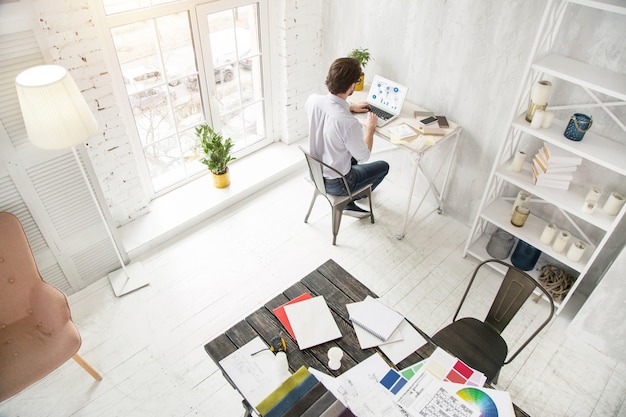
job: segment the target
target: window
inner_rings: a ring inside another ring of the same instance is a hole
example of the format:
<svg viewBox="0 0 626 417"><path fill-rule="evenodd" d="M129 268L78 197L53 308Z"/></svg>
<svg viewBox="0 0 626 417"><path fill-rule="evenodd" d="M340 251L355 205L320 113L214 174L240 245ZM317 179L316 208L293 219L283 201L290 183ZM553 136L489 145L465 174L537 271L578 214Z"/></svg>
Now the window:
<svg viewBox="0 0 626 417"><path fill-rule="evenodd" d="M155 193L169 190L205 172L207 168L199 162L202 150L195 135L195 126L205 122L233 139L235 154L240 157L269 142L266 131L266 105L264 86L263 58L260 3L247 1L220 1L198 6L191 2L181 1L166 7L156 7L157 2L146 0L128 3L115 0L104 0L105 11L115 13L125 11L123 18L110 17L106 18L124 82L130 108L143 154L143 165L148 173ZM132 4L133 9L150 7L150 18L146 18L146 11L128 11Z"/></svg>

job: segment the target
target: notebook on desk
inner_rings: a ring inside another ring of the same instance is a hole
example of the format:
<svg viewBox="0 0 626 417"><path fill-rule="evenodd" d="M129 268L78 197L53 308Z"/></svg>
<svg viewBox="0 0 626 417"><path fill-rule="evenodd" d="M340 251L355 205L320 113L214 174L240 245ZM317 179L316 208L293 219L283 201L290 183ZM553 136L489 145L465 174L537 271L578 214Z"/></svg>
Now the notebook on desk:
<svg viewBox="0 0 626 417"><path fill-rule="evenodd" d="M378 75L375 75L371 84L367 99L370 110L378 116L378 127L384 126L399 116L408 91L407 87Z"/></svg>

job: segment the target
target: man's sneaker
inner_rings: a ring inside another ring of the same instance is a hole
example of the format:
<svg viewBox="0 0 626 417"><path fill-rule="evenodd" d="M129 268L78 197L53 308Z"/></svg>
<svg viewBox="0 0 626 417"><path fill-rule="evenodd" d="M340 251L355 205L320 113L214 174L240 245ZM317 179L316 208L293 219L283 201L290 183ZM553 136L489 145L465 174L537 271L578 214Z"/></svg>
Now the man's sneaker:
<svg viewBox="0 0 626 417"><path fill-rule="evenodd" d="M349 204L345 206L344 211L345 214L353 217L360 218L368 217L370 215L369 211L366 210L361 208L354 203L355 202L350 202Z"/></svg>

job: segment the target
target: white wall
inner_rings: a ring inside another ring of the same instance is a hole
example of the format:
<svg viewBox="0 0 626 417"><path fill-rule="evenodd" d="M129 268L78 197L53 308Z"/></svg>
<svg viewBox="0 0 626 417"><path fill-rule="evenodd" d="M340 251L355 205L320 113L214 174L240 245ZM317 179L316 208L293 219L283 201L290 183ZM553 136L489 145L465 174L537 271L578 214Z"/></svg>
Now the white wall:
<svg viewBox="0 0 626 417"><path fill-rule="evenodd" d="M463 129L454 172L447 196L446 213L468 225L475 216L486 181L500 143L506 132L507 120L511 114L520 81L542 16L546 0L483 0L461 1L421 0L386 1L368 0L325 0L322 37L322 67L327 68L331 61L357 47L369 48L374 58L366 68L366 82L376 73L409 85L408 100L442 114L462 125ZM581 60L622 72L626 66L625 42L626 28L618 26L611 14L583 9L573 5L571 15L575 24L567 26L556 40L556 47ZM323 81L324 74L317 74Z"/></svg>

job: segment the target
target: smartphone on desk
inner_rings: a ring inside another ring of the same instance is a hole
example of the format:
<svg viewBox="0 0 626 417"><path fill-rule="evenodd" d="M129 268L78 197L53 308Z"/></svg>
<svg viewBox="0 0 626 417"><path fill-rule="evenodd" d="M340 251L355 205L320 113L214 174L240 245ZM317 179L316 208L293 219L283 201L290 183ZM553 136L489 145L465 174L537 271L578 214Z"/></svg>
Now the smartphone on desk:
<svg viewBox="0 0 626 417"><path fill-rule="evenodd" d="M418 121L424 125L428 125L433 123L437 121L438 120L436 116L431 116L420 120Z"/></svg>
<svg viewBox="0 0 626 417"><path fill-rule="evenodd" d="M442 128L449 128L449 124L447 118L444 116L436 116L438 123L439 127Z"/></svg>

